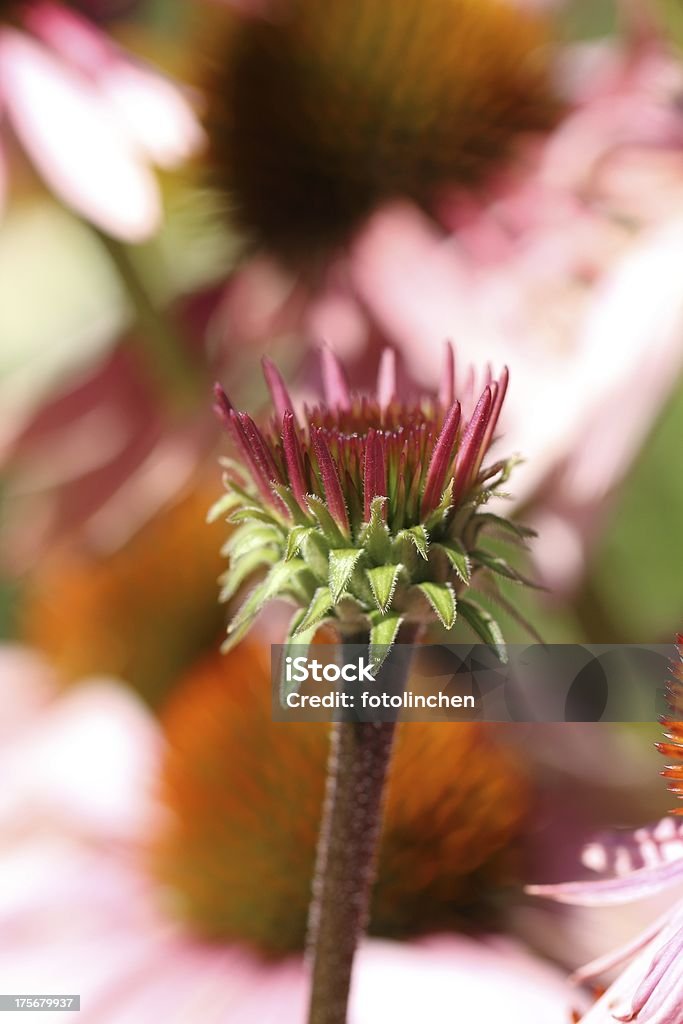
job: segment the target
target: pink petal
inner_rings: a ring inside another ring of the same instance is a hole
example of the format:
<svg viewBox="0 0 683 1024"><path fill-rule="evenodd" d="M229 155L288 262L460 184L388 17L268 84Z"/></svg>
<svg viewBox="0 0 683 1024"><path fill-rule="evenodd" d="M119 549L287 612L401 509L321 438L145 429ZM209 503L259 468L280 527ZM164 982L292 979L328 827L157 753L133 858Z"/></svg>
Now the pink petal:
<svg viewBox="0 0 683 1024"><path fill-rule="evenodd" d="M347 535L350 529L345 501L337 470L322 430L315 428L312 433L312 439L318 464L322 478L326 501L329 511L337 523Z"/></svg>
<svg viewBox="0 0 683 1024"><path fill-rule="evenodd" d="M63 59L65 63L89 77L93 77L113 59L118 52L107 35L88 20L62 4L44 0L32 0L22 13L22 24L35 36L47 45L50 50Z"/></svg>
<svg viewBox="0 0 683 1024"><path fill-rule="evenodd" d="M288 480L297 501L302 510L306 510L306 495L307 491L305 477L303 456L295 417L292 412L286 411L283 418L283 442Z"/></svg>
<svg viewBox="0 0 683 1024"><path fill-rule="evenodd" d="M377 382L377 398L381 409L385 409L396 397L397 391L397 374L396 353L394 349L387 347L383 349L381 356Z"/></svg>
<svg viewBox="0 0 683 1024"><path fill-rule="evenodd" d="M53 703L36 721L33 727L2 757L2 776L13 781L0 792L0 819L5 824L30 818L46 821L57 820L107 835L135 835L152 814L153 802L151 798L152 777L159 752L159 738L156 725L136 698L121 686L104 681L79 688Z"/></svg>
<svg viewBox="0 0 683 1024"><path fill-rule="evenodd" d="M287 388L282 377L274 363L269 359L265 357L262 360L262 366L267 385L270 392L278 422L282 423L284 416L287 411L293 412L293 404Z"/></svg>
<svg viewBox="0 0 683 1024"><path fill-rule="evenodd" d="M503 1021L507 1024L566 1024L569 995L559 973L541 964L512 942L494 938L477 942L465 937L452 935L404 944L376 940L366 942L360 951L352 989L350 1024L372 1024L389 1021L393 1024L454 1024L458 1021L489 1022Z"/></svg>
<svg viewBox="0 0 683 1024"><path fill-rule="evenodd" d="M155 179L124 134L105 102L97 98L95 91L45 49L19 32L5 28L0 35L0 86L13 127L46 182L65 203L108 233L130 242L139 242L149 237L158 229L161 217L160 200Z"/></svg>
<svg viewBox="0 0 683 1024"><path fill-rule="evenodd" d="M28 7L25 19L26 25L68 64L90 77L121 122L127 136L158 165L171 168L186 159L199 149L203 141L203 134L193 110L178 88L161 75L136 64L119 50L104 33L74 12L60 5L48 2L37 2Z"/></svg>
<svg viewBox="0 0 683 1024"><path fill-rule="evenodd" d="M124 58L119 58L97 76L97 84L121 122L126 133L153 162L164 168L174 168L200 150L204 141L204 136L198 121L190 105L177 87L157 73L134 65Z"/></svg>
<svg viewBox="0 0 683 1024"><path fill-rule="evenodd" d="M346 411L351 408L351 397L348 383L344 369L336 355L326 346L321 349L321 363L325 401L329 407Z"/></svg>
<svg viewBox="0 0 683 1024"><path fill-rule="evenodd" d="M425 483L420 512L422 520L428 516L438 505L443 493L457 435L461 413L460 403L456 402L449 411L433 451Z"/></svg>
<svg viewBox="0 0 683 1024"><path fill-rule="evenodd" d="M527 892L532 895L543 896L561 903L582 906L609 906L638 900L655 894L671 886L680 885L683 880L683 860L677 860L652 868L645 868L631 873L623 877L548 885L527 886Z"/></svg>
<svg viewBox="0 0 683 1024"><path fill-rule="evenodd" d="M30 727L56 691L57 681L56 674L42 657L27 648L2 643L0 650L0 756L8 744L18 741L26 728Z"/></svg>

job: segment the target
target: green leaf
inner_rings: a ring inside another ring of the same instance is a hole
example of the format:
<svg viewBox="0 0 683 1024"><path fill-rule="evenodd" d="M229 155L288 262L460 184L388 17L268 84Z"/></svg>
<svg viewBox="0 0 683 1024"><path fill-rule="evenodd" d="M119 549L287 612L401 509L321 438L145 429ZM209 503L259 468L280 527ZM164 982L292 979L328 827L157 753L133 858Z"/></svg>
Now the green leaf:
<svg viewBox="0 0 683 1024"><path fill-rule="evenodd" d="M506 518L489 512L482 512L473 516L471 522L479 528L486 526L490 526L504 534L510 534L521 541L533 538L537 536L536 531L530 528Z"/></svg>
<svg viewBox="0 0 683 1024"><path fill-rule="evenodd" d="M371 503L371 513L369 521L362 529L360 543L367 552L371 560L376 563L384 563L391 555L391 543L389 531L384 520L384 509L386 505L386 498L377 495Z"/></svg>
<svg viewBox="0 0 683 1024"><path fill-rule="evenodd" d="M328 568L329 550L329 545L322 533L320 527L316 525L302 540L302 555L311 571L321 585L327 585L329 572Z"/></svg>
<svg viewBox="0 0 683 1024"><path fill-rule="evenodd" d="M233 532L221 549L221 554L228 556L235 561L259 546L274 546L281 548L284 540L281 530L274 526L256 523L247 523Z"/></svg>
<svg viewBox="0 0 683 1024"><path fill-rule="evenodd" d="M306 563L302 560L294 559L289 562L279 561L274 565L264 580L252 591L238 611L228 627L228 638L222 647L223 651L229 650L245 635L255 618L267 602L287 590L296 575L307 568Z"/></svg>
<svg viewBox="0 0 683 1024"><path fill-rule="evenodd" d="M448 630L452 629L456 619L456 599L451 585L447 583L441 584L430 582L425 582L417 585L417 589L423 593L436 613L443 626Z"/></svg>
<svg viewBox="0 0 683 1024"><path fill-rule="evenodd" d="M507 663L508 659L503 634L497 622L491 614L479 605L466 598L461 598L459 605L459 611L476 634L486 643L496 648L499 658L503 663Z"/></svg>
<svg viewBox="0 0 683 1024"><path fill-rule="evenodd" d="M251 505L239 508L230 515L230 522L237 524L257 521L267 524L279 525L279 521L275 515L264 508Z"/></svg>
<svg viewBox="0 0 683 1024"><path fill-rule="evenodd" d="M232 489L230 491L222 495L210 508L207 514L206 522L210 524L222 518L227 518L228 514L241 504L242 499Z"/></svg>
<svg viewBox="0 0 683 1024"><path fill-rule="evenodd" d="M423 559L428 560L429 539L428 534L424 526L420 525L407 529L401 530L397 535L397 539L407 539L413 544Z"/></svg>
<svg viewBox="0 0 683 1024"><path fill-rule="evenodd" d="M243 556L231 565L227 572L220 579L225 581L219 595L219 601L223 603L231 599L237 592L242 584L260 567L271 564L279 560L279 552L272 548L260 548Z"/></svg>
<svg viewBox="0 0 683 1024"><path fill-rule="evenodd" d="M329 553L329 582L333 603L337 604L347 588L356 565L362 552L360 549L346 548L342 549L332 549Z"/></svg>
<svg viewBox="0 0 683 1024"><path fill-rule="evenodd" d="M481 549L472 550L472 558L475 563L479 563L484 566L497 575L502 576L517 583L521 583L536 589L543 589L540 585L525 577L515 569L504 559Z"/></svg>
<svg viewBox="0 0 683 1024"><path fill-rule="evenodd" d="M307 536L314 532L315 528L310 526L296 525L290 531L288 536L285 556L285 560L289 561L296 556L299 552L303 543Z"/></svg>
<svg viewBox="0 0 683 1024"><path fill-rule="evenodd" d="M537 643L541 644L545 643L543 636L513 602L509 600L501 591L498 582L494 576L488 579L478 581L478 587L487 597L491 601L498 606Z"/></svg>
<svg viewBox="0 0 683 1024"><path fill-rule="evenodd" d="M284 485L276 483L271 483L272 490L282 501L288 510L294 522L303 525L310 525L311 520L301 508L290 488Z"/></svg>
<svg viewBox="0 0 683 1024"><path fill-rule="evenodd" d="M365 574L370 584L375 601L381 613L385 614L391 604L400 571L404 567L400 565L386 565L367 570Z"/></svg>
<svg viewBox="0 0 683 1024"><path fill-rule="evenodd" d="M332 545L341 546L347 541L338 525L328 510L326 505L320 498L314 495L307 495L307 503L310 511L316 518L327 541Z"/></svg>
<svg viewBox="0 0 683 1024"><path fill-rule="evenodd" d="M455 572L462 582L469 585L471 578L471 565L469 557L458 541L453 539L433 545L443 551Z"/></svg>
<svg viewBox="0 0 683 1024"><path fill-rule="evenodd" d="M373 670L373 676L377 673L392 648L403 619L398 613L391 613L384 616L377 612L372 612L369 617L371 622L370 641L370 658Z"/></svg>
<svg viewBox="0 0 683 1024"><path fill-rule="evenodd" d="M254 502L258 500L257 496L247 489L246 489L237 481L232 477L224 476L223 481L227 491L235 494L239 500L238 504L249 506L253 505Z"/></svg>
<svg viewBox="0 0 683 1024"><path fill-rule="evenodd" d="M310 604L306 610L294 636L298 636L298 631L305 632L312 627L316 627L326 616L333 604L332 594L328 587L319 587L315 592Z"/></svg>

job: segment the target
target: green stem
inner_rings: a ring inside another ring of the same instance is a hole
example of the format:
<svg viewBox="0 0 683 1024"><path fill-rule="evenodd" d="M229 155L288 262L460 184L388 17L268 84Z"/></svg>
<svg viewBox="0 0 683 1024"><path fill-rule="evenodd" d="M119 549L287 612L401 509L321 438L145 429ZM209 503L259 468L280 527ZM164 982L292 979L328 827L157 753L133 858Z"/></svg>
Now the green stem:
<svg viewBox="0 0 683 1024"><path fill-rule="evenodd" d="M342 721L333 724L325 801L319 841L309 925L309 950L313 960L312 983L308 1024L345 1024L355 951L367 924L371 887L374 880L376 853L380 835L383 805L396 727L396 722L372 722ZM403 693L410 661L404 652L395 658L396 649L390 653L378 675L377 689ZM405 630L401 637L402 644L415 642L417 632ZM343 645L368 643L367 636Z"/></svg>
<svg viewBox="0 0 683 1024"><path fill-rule="evenodd" d="M159 381L163 390L169 397L174 408L183 409L193 406L207 391L207 383L199 363L193 360L183 335L174 322L166 316L151 296L134 258L126 245L102 233L97 233L108 255L134 314L135 326L130 339L141 354L153 378Z"/></svg>

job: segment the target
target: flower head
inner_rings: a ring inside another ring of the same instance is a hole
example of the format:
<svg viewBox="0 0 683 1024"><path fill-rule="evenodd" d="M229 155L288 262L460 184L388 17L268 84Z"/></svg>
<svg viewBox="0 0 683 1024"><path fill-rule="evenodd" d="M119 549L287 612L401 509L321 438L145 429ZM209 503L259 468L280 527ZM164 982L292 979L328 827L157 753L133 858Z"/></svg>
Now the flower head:
<svg viewBox="0 0 683 1024"><path fill-rule="evenodd" d="M290 723L285 730L271 719L268 651L247 641L223 658L214 653L195 666L184 678L165 709L162 723L169 742L164 752L159 792L169 818L151 849L151 872L172 898L177 914L198 934L215 940L243 941L269 957L303 951L330 739L324 723ZM385 938L402 938L496 920L503 904L502 893L515 877L515 854L511 845L522 835L529 799L526 776L517 757L482 723L464 723L445 729L442 723L418 723L398 734L371 911L370 933Z"/></svg>
<svg viewBox="0 0 683 1024"><path fill-rule="evenodd" d="M25 990L38 972L51 992L78 990L92 1020L142 1022L169 1017L180 1024L300 1024L305 1018L308 969L300 952L277 958L245 941L261 916L272 912L272 928L289 929L300 908L286 902L301 871L300 830L307 834L316 811L308 806L313 791L321 792L319 774L303 767L312 743L324 759L324 737L314 728L266 727L267 660L243 648L220 666L223 676L212 685L194 676L194 701L181 693L165 729L132 696L111 681L93 680L61 698L53 693L49 669L25 652L0 647L1 733L0 762L3 772L1 870L6 889L0 902L0 972ZM524 783L495 739L479 723L454 727L425 723L400 735L402 771L393 797L394 847L401 855L387 860L385 906L407 910L410 941L369 938L362 943L355 971L350 1018L356 1024L452 1021L455 1004L462 1018L490 1022L566 1024L561 973L539 961L510 936L479 932L476 938L448 931L422 911L453 912L453 893L467 909L492 889L487 864L518 826ZM191 859L202 833L217 846L208 870L187 881L197 895L206 886L205 902L241 905L245 936L235 928L208 940L180 900L149 866L160 831L176 827L154 796L160 777L182 815L172 846L179 862L183 842ZM266 696L246 717L247 730L239 730L244 702L251 703L257 689ZM244 900L226 887L248 885ZM261 798L271 793L274 801L258 814ZM234 669L244 685L226 686ZM297 896L305 905L310 891L307 883ZM205 742L211 743L211 761L205 762ZM269 771L271 741L277 759Z"/></svg>
<svg viewBox="0 0 683 1024"><path fill-rule="evenodd" d="M145 241L159 229L162 214L160 191L151 167L172 169L199 150L204 140L194 112L181 91L159 74L129 59L99 28L67 6L50 0L0 4L0 110L43 180L65 204L112 236L131 242ZM5 161L4 138L0 137L0 209Z"/></svg>
<svg viewBox="0 0 683 1024"><path fill-rule="evenodd" d="M610 1024L615 1021L643 1024L678 1024L683 1018L683 902L679 895L683 880L683 828L669 816L652 827L641 828L632 833L622 832L591 844L584 851L584 863L606 877L595 880L529 887L529 892L567 904L594 907L619 905L673 890L671 903L667 910L637 937L622 948L578 970L573 977L577 982L605 973L629 959L633 962L582 1020L583 1024ZM678 690L683 671L683 637L678 635L679 663L673 666L673 680L669 688L669 703L674 711L680 707ZM680 724L664 719L666 727L679 726L670 743L660 744L660 749L667 755L680 756ZM681 795L679 776L676 768L666 768L663 774L674 781L673 791Z"/></svg>
<svg viewBox="0 0 683 1024"><path fill-rule="evenodd" d="M291 398L276 368L266 360L264 370L276 411L262 431L247 413L236 411L220 386L216 386L217 410L233 441L239 460L227 460L226 494L212 511L212 518L227 513L238 526L225 547L231 564L224 578L223 598L231 598L246 579L265 564L271 567L264 581L250 594L228 628L228 648L245 634L265 602L277 596L289 597L299 606L288 637L301 645L309 642L319 624L330 620L344 637L370 634L372 647L387 653L402 624L422 624L438 620L448 631L455 625L456 607L485 642L500 642L500 630L487 612L462 592L468 588L475 572L522 580L512 567L480 546L480 533L494 528L520 540L525 531L480 509L507 476L512 462L501 461L481 468L492 442L507 387L507 372L486 384L476 404L465 394L462 402L455 398L454 356L448 345L440 394L405 403L397 397L395 356L389 349L383 353L376 392L370 396L351 392L341 366L329 350L322 353L325 401L304 411L303 421L297 417Z"/></svg>
<svg viewBox="0 0 683 1024"><path fill-rule="evenodd" d="M211 86L208 122L216 184L227 192L242 224L265 248L291 260L340 244L383 199L405 196L429 207L445 185L476 186L509 155L516 137L551 127L559 109L551 82L547 29L535 17L505 0L327 0L285 0L269 18L237 18L227 38L227 52L220 56L220 69Z"/></svg>

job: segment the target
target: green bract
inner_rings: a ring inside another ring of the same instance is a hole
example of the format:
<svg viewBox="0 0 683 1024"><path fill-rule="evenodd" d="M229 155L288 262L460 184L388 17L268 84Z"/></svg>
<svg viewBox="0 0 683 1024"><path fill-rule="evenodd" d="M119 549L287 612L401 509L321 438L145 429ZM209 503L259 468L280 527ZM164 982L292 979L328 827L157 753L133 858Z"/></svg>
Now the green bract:
<svg viewBox="0 0 683 1024"><path fill-rule="evenodd" d="M296 607L286 642L306 647L322 623L332 623L343 638L367 636L376 668L383 662L402 625L435 624L452 631L459 612L482 641L500 646L503 635L489 612L476 601L477 586L484 581L489 592L498 576L526 583L512 565L485 547L487 535L503 534L519 544L531 533L484 508L511 471L511 459L481 468L492 441L507 385L507 372L487 384L473 410L466 417L454 395L453 355L449 346L439 397L426 396L407 404L397 399L394 354L384 352L376 396L351 394L340 365L327 351L322 354L326 402L306 411L303 423L297 420L290 397L275 367L266 361L265 372L276 410L269 424L261 431L247 414L235 411L220 387L216 389L217 409L233 440L237 458L224 461L226 493L211 510L210 519L225 517L234 527L223 549L230 563L222 579L222 600L230 599L258 572L262 576L229 623L225 650L242 640L266 602L274 598L288 598Z"/></svg>

